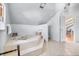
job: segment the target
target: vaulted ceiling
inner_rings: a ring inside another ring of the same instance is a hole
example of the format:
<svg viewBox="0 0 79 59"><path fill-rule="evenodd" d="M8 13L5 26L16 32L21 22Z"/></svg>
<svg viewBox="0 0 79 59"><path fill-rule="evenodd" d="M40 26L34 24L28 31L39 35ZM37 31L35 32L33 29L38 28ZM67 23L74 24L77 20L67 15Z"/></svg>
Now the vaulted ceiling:
<svg viewBox="0 0 79 59"><path fill-rule="evenodd" d="M47 23L51 18L52 17L54 16L57 11L56 8L56 4L54 3L47 3L44 8L40 8L40 3L8 3L8 8L10 15L9 13L10 18L10 22L13 24L26 24L35 25ZM58 8L60 8L59 6Z"/></svg>
<svg viewBox="0 0 79 59"><path fill-rule="evenodd" d="M7 7L9 12L7 13L9 13L10 23L13 24L22 24L35 25L44 24L48 22L57 12L63 10L65 5L65 3L47 3L44 8L40 8L40 4L42 3L7 3L8 6ZM79 14L79 7L78 9L79 5L78 3L71 3L69 8L70 14L77 15Z"/></svg>
<svg viewBox="0 0 79 59"><path fill-rule="evenodd" d="M47 3L44 8L40 8L40 4L42 3L7 3L8 6L7 6L9 13L10 23L13 24L22 24L35 25L44 24L48 22L58 11L63 10L63 9L65 5L65 3ZM70 14L78 15L79 13L79 7L78 9L79 5L78 3L74 4L76 3L71 3L70 7L69 8Z"/></svg>

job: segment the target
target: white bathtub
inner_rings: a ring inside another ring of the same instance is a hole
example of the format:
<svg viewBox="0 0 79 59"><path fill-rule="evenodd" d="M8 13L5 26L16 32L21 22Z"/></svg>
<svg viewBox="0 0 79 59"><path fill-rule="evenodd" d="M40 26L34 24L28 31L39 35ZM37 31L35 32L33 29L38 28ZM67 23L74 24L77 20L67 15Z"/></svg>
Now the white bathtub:
<svg viewBox="0 0 79 59"><path fill-rule="evenodd" d="M7 41L5 47L4 46L4 51L9 51L17 48L17 45L20 45L20 51L21 55L38 55L42 53L43 43L44 45L44 39L41 39L40 36L33 36L35 37L27 38L25 39L27 40L21 40L23 39L17 40L18 39L14 40L11 40L11 39ZM17 51L13 52L10 53L4 55L6 56L17 56L17 54L18 56ZM36 52L35 53L35 51L36 51Z"/></svg>

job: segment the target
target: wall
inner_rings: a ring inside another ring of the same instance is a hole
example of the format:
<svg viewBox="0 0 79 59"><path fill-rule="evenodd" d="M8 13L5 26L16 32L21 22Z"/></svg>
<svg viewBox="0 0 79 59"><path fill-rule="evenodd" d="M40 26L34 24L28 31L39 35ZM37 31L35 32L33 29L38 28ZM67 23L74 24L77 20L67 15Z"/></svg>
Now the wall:
<svg viewBox="0 0 79 59"><path fill-rule="evenodd" d="M40 32L40 30L43 34L43 36L46 40L47 42L48 40L48 25L47 24L39 25L28 25L16 24L11 24L12 30L12 32L17 32L19 36L20 35L28 35L33 36L37 33L35 32Z"/></svg>
<svg viewBox="0 0 79 59"><path fill-rule="evenodd" d="M65 5L64 3L56 3L56 8L55 6L56 10L56 14L52 17L51 18L49 22L47 23L48 25L49 31L48 29L49 35L49 37L53 40L60 41L61 38L63 42L63 32L64 34L63 28L61 32L60 31L60 20L61 22L60 17ZM62 35L60 34L62 31Z"/></svg>
<svg viewBox="0 0 79 59"><path fill-rule="evenodd" d="M49 34L51 39L54 40L59 41L60 37L59 34L60 36L59 27L59 13L57 13L54 17L53 16L49 22L48 22Z"/></svg>
<svg viewBox="0 0 79 59"><path fill-rule="evenodd" d="M55 7L57 12L63 10L66 3L56 3L56 7Z"/></svg>
<svg viewBox="0 0 79 59"><path fill-rule="evenodd" d="M10 13L9 12L8 5L9 4L5 3L6 9L6 24L10 24Z"/></svg>
<svg viewBox="0 0 79 59"><path fill-rule="evenodd" d="M74 29L75 29L75 42L79 42L79 16L77 16Z"/></svg>
<svg viewBox="0 0 79 59"><path fill-rule="evenodd" d="M25 24L29 25L27 24L31 25L35 25L47 23L49 21L52 15L53 16L55 13L55 4L53 3L49 3L51 4L47 3L44 9L41 9L40 7L40 3L8 3L8 6L10 14L11 24Z"/></svg>

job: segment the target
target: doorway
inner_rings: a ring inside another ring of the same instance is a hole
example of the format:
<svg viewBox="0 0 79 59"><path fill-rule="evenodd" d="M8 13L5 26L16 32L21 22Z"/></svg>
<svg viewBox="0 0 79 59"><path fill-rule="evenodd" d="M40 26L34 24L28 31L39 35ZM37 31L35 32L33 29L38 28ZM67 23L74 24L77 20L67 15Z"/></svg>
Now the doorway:
<svg viewBox="0 0 79 59"><path fill-rule="evenodd" d="M65 19L65 33L66 31L65 36L65 41L68 42L73 42L74 40L74 28L75 20L74 22L75 18L71 16L67 16Z"/></svg>
<svg viewBox="0 0 79 59"><path fill-rule="evenodd" d="M64 15L66 16L61 16L60 21L60 41L69 42L74 42L75 30L74 31L75 23L75 17L70 15Z"/></svg>

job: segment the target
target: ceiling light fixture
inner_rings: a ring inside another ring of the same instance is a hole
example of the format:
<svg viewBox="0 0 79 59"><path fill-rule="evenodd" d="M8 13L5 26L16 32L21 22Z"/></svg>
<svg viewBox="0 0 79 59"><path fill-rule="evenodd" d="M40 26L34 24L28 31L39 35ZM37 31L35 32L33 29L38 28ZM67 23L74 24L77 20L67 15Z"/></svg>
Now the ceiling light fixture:
<svg viewBox="0 0 79 59"><path fill-rule="evenodd" d="M70 3L67 3L64 8L65 9L67 9L70 5Z"/></svg>
<svg viewBox="0 0 79 59"><path fill-rule="evenodd" d="M41 10L42 9L46 6L46 3L41 3L40 6Z"/></svg>

